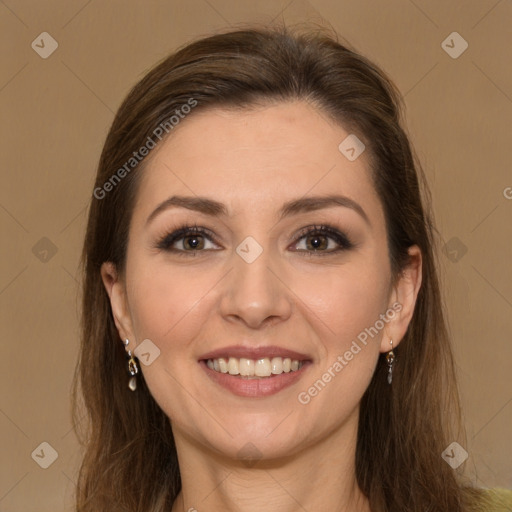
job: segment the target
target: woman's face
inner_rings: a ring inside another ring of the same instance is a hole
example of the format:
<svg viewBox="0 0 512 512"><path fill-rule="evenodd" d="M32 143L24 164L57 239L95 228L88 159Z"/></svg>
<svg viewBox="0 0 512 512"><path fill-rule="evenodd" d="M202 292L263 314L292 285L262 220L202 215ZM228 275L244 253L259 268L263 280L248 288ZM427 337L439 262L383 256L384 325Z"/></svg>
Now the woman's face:
<svg viewBox="0 0 512 512"><path fill-rule="evenodd" d="M397 287L392 284L383 208L371 182L365 151L351 162L350 138L340 150L339 146L350 134L307 103L298 101L239 112L216 109L190 114L155 152L143 175L131 221L125 275L117 276L107 264L102 270L121 338L129 338L131 350L145 340L141 368L152 395L170 419L176 439L187 439L206 449L240 458L251 455L270 458L293 454L356 424L360 399L369 384L380 353L388 351L391 337L395 348L406 331L419 284L418 275L405 273ZM183 226L189 226L188 233L172 235Z"/></svg>

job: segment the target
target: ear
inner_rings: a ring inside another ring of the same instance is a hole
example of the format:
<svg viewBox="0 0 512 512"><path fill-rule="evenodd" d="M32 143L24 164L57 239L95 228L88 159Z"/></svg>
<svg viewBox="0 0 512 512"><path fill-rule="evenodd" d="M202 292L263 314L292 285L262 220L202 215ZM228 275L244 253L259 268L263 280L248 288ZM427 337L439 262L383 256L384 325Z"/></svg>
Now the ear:
<svg viewBox="0 0 512 512"><path fill-rule="evenodd" d="M422 256L418 245L414 245L409 248L409 262L400 275L391 292L388 312L394 310L395 314L387 324L385 330L385 334L382 338L381 343L381 352L387 352L391 349L390 340L393 340L393 347L397 347L405 335L413 315L418 294L422 281Z"/></svg>
<svg viewBox="0 0 512 512"><path fill-rule="evenodd" d="M117 330L122 341L129 339L132 343L130 347L135 346L132 344L136 341L134 335L132 322L127 300L125 283L121 280L114 263L106 262L101 265L101 276L108 295L109 295L112 312Z"/></svg>

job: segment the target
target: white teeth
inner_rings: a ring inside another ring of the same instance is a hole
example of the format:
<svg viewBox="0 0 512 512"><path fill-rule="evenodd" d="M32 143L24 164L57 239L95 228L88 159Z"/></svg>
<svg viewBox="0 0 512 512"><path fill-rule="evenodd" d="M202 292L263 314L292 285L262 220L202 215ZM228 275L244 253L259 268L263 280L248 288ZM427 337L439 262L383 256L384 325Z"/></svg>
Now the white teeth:
<svg viewBox="0 0 512 512"><path fill-rule="evenodd" d="M264 358L256 361L254 369L254 375L262 377L267 377L271 375L271 368L270 361L268 358Z"/></svg>
<svg viewBox="0 0 512 512"><path fill-rule="evenodd" d="M283 363L282 358L278 357L274 357L271 361L271 370L272 374L279 374L283 372Z"/></svg>
<svg viewBox="0 0 512 512"><path fill-rule="evenodd" d="M231 375L237 375L248 378L269 377L272 375L278 375L282 373L287 373L298 370L303 366L303 362L298 360L293 360L289 358L273 357L272 359L268 358L263 358L256 360L245 358L238 358L230 357L228 358L208 359L206 362L208 368L220 373L228 373Z"/></svg>
<svg viewBox="0 0 512 512"><path fill-rule="evenodd" d="M228 371L230 375L238 375L239 373L239 360L232 357L230 357L228 361Z"/></svg>
<svg viewBox="0 0 512 512"><path fill-rule="evenodd" d="M213 361L218 361L218 363L219 369L221 373L228 373L228 366L227 362L224 358L220 358ZM215 362L214 365L215 367Z"/></svg>
<svg viewBox="0 0 512 512"><path fill-rule="evenodd" d="M254 375L255 368L255 364L253 360L244 358L240 358L239 369L239 374L242 376L249 376Z"/></svg>

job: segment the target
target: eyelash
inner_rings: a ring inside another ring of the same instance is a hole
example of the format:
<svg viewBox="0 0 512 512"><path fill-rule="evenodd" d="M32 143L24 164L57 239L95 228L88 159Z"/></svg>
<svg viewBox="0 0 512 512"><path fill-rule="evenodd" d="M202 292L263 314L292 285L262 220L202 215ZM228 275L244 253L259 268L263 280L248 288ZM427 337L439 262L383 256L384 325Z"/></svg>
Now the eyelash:
<svg viewBox="0 0 512 512"><path fill-rule="evenodd" d="M335 241L340 247L332 250L326 251L321 250L317 251L313 250L297 250L297 252L303 256L324 256L352 249L354 245L345 234L332 226L327 225L313 225L302 229L298 236L297 241L294 245L304 237L318 234L329 237ZM156 244L156 248L162 250L175 253L185 257L190 256L195 257L200 250L187 250L175 249L171 247L175 242L189 236L200 235L209 239L218 245L215 236L208 230L195 224L194 225L184 224L179 227L174 231L163 236Z"/></svg>

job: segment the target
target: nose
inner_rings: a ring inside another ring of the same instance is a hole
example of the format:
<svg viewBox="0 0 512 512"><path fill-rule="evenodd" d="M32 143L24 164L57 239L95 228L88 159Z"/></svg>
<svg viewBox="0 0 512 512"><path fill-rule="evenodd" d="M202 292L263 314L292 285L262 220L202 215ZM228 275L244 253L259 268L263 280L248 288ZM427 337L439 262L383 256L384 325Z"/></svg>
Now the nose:
<svg viewBox="0 0 512 512"><path fill-rule="evenodd" d="M278 263L266 249L253 261L246 259L233 250L233 267L226 277L220 307L223 317L230 321L242 322L252 329L256 329L285 320L290 316L292 309L292 300L293 294L286 284L286 279Z"/></svg>

